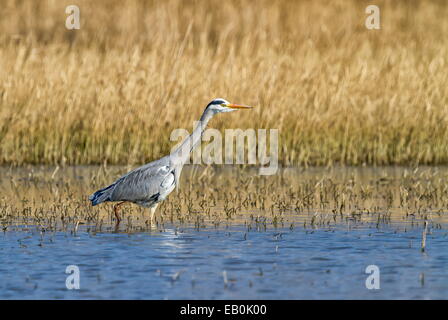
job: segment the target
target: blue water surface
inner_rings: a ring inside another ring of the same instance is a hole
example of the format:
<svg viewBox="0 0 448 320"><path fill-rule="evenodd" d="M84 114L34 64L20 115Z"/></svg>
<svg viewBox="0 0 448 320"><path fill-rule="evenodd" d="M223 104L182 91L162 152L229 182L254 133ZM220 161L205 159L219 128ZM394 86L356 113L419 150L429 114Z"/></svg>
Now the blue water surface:
<svg viewBox="0 0 448 320"><path fill-rule="evenodd" d="M448 231L435 229L428 234L426 253L421 251L421 228L412 228L405 230L386 225L380 229L369 227L347 229L343 227L313 230L301 228L289 229L248 230L243 226L216 229L212 227L200 229L186 227L182 229L166 226L164 230L139 233L93 233L81 228L76 234L63 232L41 233L38 228L17 229L0 234L0 299L288 299L446 299L448 295ZM80 270L80 290L66 288L66 267L75 264ZM365 269L370 265L378 266L380 273L380 289L366 289L366 280L368 276Z"/></svg>

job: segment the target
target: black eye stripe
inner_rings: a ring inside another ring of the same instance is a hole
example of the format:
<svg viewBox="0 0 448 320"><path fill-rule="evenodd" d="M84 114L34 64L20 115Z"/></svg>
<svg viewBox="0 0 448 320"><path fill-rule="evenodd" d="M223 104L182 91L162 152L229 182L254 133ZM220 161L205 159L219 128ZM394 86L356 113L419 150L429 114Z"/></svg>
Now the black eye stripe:
<svg viewBox="0 0 448 320"><path fill-rule="evenodd" d="M224 104L225 102L225 101L217 99L218 100L214 100L209 103L207 107L211 105L217 105Z"/></svg>

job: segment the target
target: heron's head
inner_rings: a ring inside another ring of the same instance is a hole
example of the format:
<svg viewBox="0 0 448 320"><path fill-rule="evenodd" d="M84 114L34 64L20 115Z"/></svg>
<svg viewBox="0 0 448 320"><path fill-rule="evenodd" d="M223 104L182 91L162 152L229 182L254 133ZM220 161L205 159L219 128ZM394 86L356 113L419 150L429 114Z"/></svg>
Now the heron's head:
<svg viewBox="0 0 448 320"><path fill-rule="evenodd" d="M245 106L246 105L233 104L221 98L218 98L213 100L207 105L206 109L209 110L213 111L215 113L228 112L235 111L239 109L249 109L253 107Z"/></svg>

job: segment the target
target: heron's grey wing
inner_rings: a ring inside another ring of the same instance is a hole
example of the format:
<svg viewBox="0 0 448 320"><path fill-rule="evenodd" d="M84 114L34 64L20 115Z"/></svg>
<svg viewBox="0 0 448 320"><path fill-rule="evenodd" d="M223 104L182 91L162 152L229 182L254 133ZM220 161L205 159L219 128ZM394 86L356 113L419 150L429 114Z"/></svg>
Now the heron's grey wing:
<svg viewBox="0 0 448 320"><path fill-rule="evenodd" d="M152 196L158 194L165 189L173 174L170 166L166 165L148 165L135 169L116 181L114 189L110 199L113 201L141 201L148 200Z"/></svg>

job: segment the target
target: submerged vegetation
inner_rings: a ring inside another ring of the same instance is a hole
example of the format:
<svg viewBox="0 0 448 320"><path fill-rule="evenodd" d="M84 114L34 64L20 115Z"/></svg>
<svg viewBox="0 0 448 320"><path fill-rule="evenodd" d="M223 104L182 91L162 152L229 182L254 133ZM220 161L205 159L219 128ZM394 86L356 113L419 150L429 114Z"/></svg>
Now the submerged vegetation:
<svg viewBox="0 0 448 320"><path fill-rule="evenodd" d="M283 169L278 175L265 177L254 174L251 169L233 168L217 169L213 167L195 167L187 166L185 170L178 195L174 192L166 201L162 202L156 215L156 225L149 225L149 212L130 203L122 208L123 219L120 231L164 230L164 225L226 228L230 224L238 223L247 227L248 231L270 228L303 228L307 229L328 228L345 225L349 228L364 227L379 227L393 223L405 228L415 226L422 227L425 222L429 222L431 228L443 228L447 223L448 187L445 182L448 177L448 168L423 168L412 170L401 168L344 168L299 170L295 169ZM1 195L0 222L4 230L10 230L18 226L37 227L43 231L61 230L75 232L80 225L94 232L114 230L114 216L111 204L106 204L92 208L86 196L101 185L117 177L128 169L115 167L95 167L39 168L35 167L27 169L1 169L0 191Z"/></svg>
<svg viewBox="0 0 448 320"><path fill-rule="evenodd" d="M173 145L169 140L170 132L177 127L191 130L192 124L210 99L217 96L258 107L249 115L235 115L213 121L212 126L221 130L225 128L279 128L280 160L284 165L375 164L448 164L448 81L447 64L448 4L444 1L375 1L381 10L381 30L367 30L364 25L368 1L286 1L281 0L239 1L95 1L79 0L81 30L65 29L65 7L70 4L64 1L3 1L0 14L0 164L130 164L143 163L167 154ZM298 196L308 192L301 190L285 204L303 210L308 204ZM344 192L349 186L332 184L325 180L318 187ZM350 211L341 195L329 200L326 192L322 204L330 200ZM255 197L237 201L262 205ZM279 198L271 200L281 208L286 200ZM77 215L87 214L80 204ZM11 204L2 209L3 218ZM55 194L64 198L72 193Z"/></svg>

